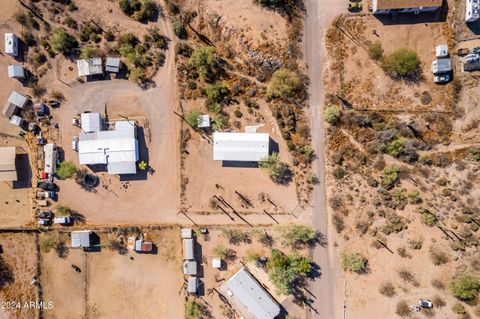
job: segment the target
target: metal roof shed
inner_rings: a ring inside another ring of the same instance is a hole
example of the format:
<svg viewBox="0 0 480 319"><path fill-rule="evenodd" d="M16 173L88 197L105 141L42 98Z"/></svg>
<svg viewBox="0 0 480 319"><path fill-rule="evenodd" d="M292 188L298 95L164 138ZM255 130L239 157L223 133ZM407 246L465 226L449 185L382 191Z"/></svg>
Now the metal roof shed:
<svg viewBox="0 0 480 319"><path fill-rule="evenodd" d="M269 135L266 133L241 133L219 132L215 132L213 135L213 160L230 161L251 161L256 162L266 158L269 154Z"/></svg>
<svg viewBox="0 0 480 319"><path fill-rule="evenodd" d="M273 319L280 314L280 308L278 304L268 293L254 277L250 274L246 268L242 268L228 280L223 283L220 288L221 292L226 296L243 316L246 319Z"/></svg>
<svg viewBox="0 0 480 319"><path fill-rule="evenodd" d="M183 244L184 260L193 260L194 258L194 240L192 239L183 239Z"/></svg>
<svg viewBox="0 0 480 319"><path fill-rule="evenodd" d="M88 230L83 230L81 231L72 231L71 234L71 247L74 248L89 248L90 246L90 237L93 232L94 231Z"/></svg>
<svg viewBox="0 0 480 319"><path fill-rule="evenodd" d="M108 72L118 73L120 70L121 66L121 62L120 58L107 57L105 65L105 70Z"/></svg>
<svg viewBox="0 0 480 319"><path fill-rule="evenodd" d="M435 50L436 54L436 58L443 58L448 57L449 53L448 49L448 45L446 44L442 44L435 47L437 48Z"/></svg>
<svg viewBox="0 0 480 319"><path fill-rule="evenodd" d="M10 123L19 127L21 127L24 123L24 119L19 116L16 115L12 115L10 119Z"/></svg>
<svg viewBox="0 0 480 319"><path fill-rule="evenodd" d="M101 117L99 113L85 113L81 114L81 125L82 131L89 133L90 132L96 132L101 131L102 127L102 121Z"/></svg>
<svg viewBox="0 0 480 319"><path fill-rule="evenodd" d="M44 147L44 160L45 164L44 171L48 174L54 174L56 170L56 148L54 144L46 144Z"/></svg>
<svg viewBox="0 0 480 319"><path fill-rule="evenodd" d="M21 79L25 78L25 74L23 66L20 64L14 64L8 66L8 77L10 78Z"/></svg>
<svg viewBox="0 0 480 319"><path fill-rule="evenodd" d="M193 230L190 228L182 228L181 231L181 238L184 239L192 238L193 236Z"/></svg>
<svg viewBox="0 0 480 319"><path fill-rule="evenodd" d="M77 60L77 64L78 74L79 77L84 76L96 75L101 74L103 73L102 64L102 59L98 57L99 58L93 58L85 60Z"/></svg>
<svg viewBox="0 0 480 319"><path fill-rule="evenodd" d="M451 62L449 58L441 58L433 61L432 66L432 73L436 75L439 74L447 73L451 72L452 68L451 67Z"/></svg>
<svg viewBox="0 0 480 319"><path fill-rule="evenodd" d="M198 282L198 278L195 276L191 276L188 278L187 285L187 292L190 294L196 294L197 292Z"/></svg>
<svg viewBox="0 0 480 319"><path fill-rule="evenodd" d="M14 105L19 108L23 108L26 104L28 100L27 97L26 97L15 91L12 91L8 99L8 102Z"/></svg>
<svg viewBox="0 0 480 319"><path fill-rule="evenodd" d="M18 56L18 39L16 35L12 33L5 33L5 53L11 56L15 56L14 57Z"/></svg>
<svg viewBox="0 0 480 319"><path fill-rule="evenodd" d="M211 124L210 116L208 115L199 115L197 121L197 127L200 128L209 128Z"/></svg>
<svg viewBox="0 0 480 319"><path fill-rule="evenodd" d="M0 181L17 181L17 174L15 165L16 151L15 147L0 147Z"/></svg>
<svg viewBox="0 0 480 319"><path fill-rule="evenodd" d="M185 261L183 265L183 273L187 275L197 275L197 262L195 261Z"/></svg>

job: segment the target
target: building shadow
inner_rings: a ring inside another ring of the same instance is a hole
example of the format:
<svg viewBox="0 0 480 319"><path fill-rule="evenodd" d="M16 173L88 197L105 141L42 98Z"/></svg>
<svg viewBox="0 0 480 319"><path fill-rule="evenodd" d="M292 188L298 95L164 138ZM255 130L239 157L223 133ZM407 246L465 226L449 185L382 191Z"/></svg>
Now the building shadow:
<svg viewBox="0 0 480 319"><path fill-rule="evenodd" d="M466 25L469 30L474 34L476 35L480 35L480 19L474 22L467 22Z"/></svg>
<svg viewBox="0 0 480 319"><path fill-rule="evenodd" d="M97 234L93 232L94 233L90 234L90 247L83 250L90 252L101 252L101 243L100 238Z"/></svg>
<svg viewBox="0 0 480 319"><path fill-rule="evenodd" d="M444 0L441 8L437 9L436 11L430 12L422 12L418 14L412 13L400 13L382 14L378 14L372 15L376 18L384 25L393 25L412 24L435 23L442 22L446 22L449 9L448 4L446 0Z"/></svg>
<svg viewBox="0 0 480 319"><path fill-rule="evenodd" d="M12 187L15 189L29 188L32 186L31 183L32 173L28 154L17 154L15 162L17 173L17 181L12 182Z"/></svg>
<svg viewBox="0 0 480 319"><path fill-rule="evenodd" d="M269 155L271 155L273 153L279 153L279 144L271 138L269 138Z"/></svg>
<svg viewBox="0 0 480 319"><path fill-rule="evenodd" d="M246 161L222 161L222 167L239 168L257 168L259 167L258 162Z"/></svg>
<svg viewBox="0 0 480 319"><path fill-rule="evenodd" d="M145 137L144 128L139 126L138 125L136 130L138 145L139 161L143 161L147 163L147 167L151 169L149 165L149 153ZM142 170L137 167L137 174L120 174L120 181L132 181L147 180L148 176L150 170L148 169Z"/></svg>

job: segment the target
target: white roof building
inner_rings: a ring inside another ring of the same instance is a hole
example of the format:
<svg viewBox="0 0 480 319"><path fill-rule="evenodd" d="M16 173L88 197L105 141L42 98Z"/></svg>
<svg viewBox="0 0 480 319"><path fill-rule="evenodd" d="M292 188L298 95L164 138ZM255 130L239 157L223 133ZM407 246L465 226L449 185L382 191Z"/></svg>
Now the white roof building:
<svg viewBox="0 0 480 319"><path fill-rule="evenodd" d="M441 59L437 59L432 62L432 73L436 75L441 74L449 73L452 70L450 58L439 58Z"/></svg>
<svg viewBox="0 0 480 319"><path fill-rule="evenodd" d="M190 228L182 228L181 231L181 238L184 239L192 238L193 236L193 230Z"/></svg>
<svg viewBox="0 0 480 319"><path fill-rule="evenodd" d="M388 14L407 13L411 13L418 14L422 12L431 12L436 10L442 6L442 0L372 0L372 10L374 14Z"/></svg>
<svg viewBox="0 0 480 319"><path fill-rule="evenodd" d="M102 59L100 58L90 58L92 59L82 60L77 60L77 64L78 74L79 77L83 76L87 76L101 74L103 73L102 64Z"/></svg>
<svg viewBox="0 0 480 319"><path fill-rule="evenodd" d="M12 64L14 65L9 65L7 69L8 71L8 77L10 78L21 79L25 78L25 74L23 66L20 64Z"/></svg>
<svg viewBox="0 0 480 319"><path fill-rule="evenodd" d="M136 174L136 163L139 159L138 150L138 142L136 136L136 131L135 122L131 121L120 121L115 123L115 129L112 131L80 132L79 137L79 144L78 151L80 164L87 165L93 165L102 164L107 166L107 170L109 174Z"/></svg>
<svg viewBox="0 0 480 319"><path fill-rule="evenodd" d="M5 33L5 53L9 55L14 57L18 56L18 39L16 35L12 33Z"/></svg>
<svg viewBox="0 0 480 319"><path fill-rule="evenodd" d="M194 254L194 241L191 237L190 239L183 239L183 246L184 260L193 260L195 259Z"/></svg>
<svg viewBox="0 0 480 319"><path fill-rule="evenodd" d="M245 319L273 319L280 314L280 308L278 304L252 275L244 268L242 268L228 280L223 283L220 287L222 293L235 307Z"/></svg>
<svg viewBox="0 0 480 319"><path fill-rule="evenodd" d="M2 115L8 118L10 118L14 115L17 108L23 109L25 105L26 105L28 100L27 97L26 97L15 91L12 91L2 111Z"/></svg>
<svg viewBox="0 0 480 319"><path fill-rule="evenodd" d="M187 292L190 294L196 294L197 292L198 282L198 278L195 276L189 276L187 283Z"/></svg>
<svg viewBox="0 0 480 319"><path fill-rule="evenodd" d="M468 22L473 22L479 19L480 17L480 1L478 0L466 0L465 17L465 21Z"/></svg>
<svg viewBox="0 0 480 319"><path fill-rule="evenodd" d="M17 181L17 175L15 163L16 155L16 151L15 147L0 147L0 181Z"/></svg>
<svg viewBox="0 0 480 319"><path fill-rule="evenodd" d="M94 231L88 230L83 230L81 231L72 231L71 234L71 247L74 248L89 248L90 246L90 237L93 232Z"/></svg>
<svg viewBox="0 0 480 319"><path fill-rule="evenodd" d="M442 45L437 45L435 51L436 55L435 53L436 58L444 58L448 57L449 53L448 49L448 45L446 44L440 44Z"/></svg>
<svg viewBox="0 0 480 319"><path fill-rule="evenodd" d="M200 128L209 128L211 124L211 120L209 115L199 115L197 121L197 127Z"/></svg>
<svg viewBox="0 0 480 319"><path fill-rule="evenodd" d="M195 261L184 261L183 266L183 273L186 275L197 275L197 262Z"/></svg>
<svg viewBox="0 0 480 319"><path fill-rule="evenodd" d="M82 114L81 115L81 125L82 131L88 133L101 131L102 127L102 119L99 113L84 113Z"/></svg>
<svg viewBox="0 0 480 319"><path fill-rule="evenodd" d="M10 123L14 125L19 127L23 125L24 123L23 117L22 119L21 117L16 115L12 115L10 118Z"/></svg>
<svg viewBox="0 0 480 319"><path fill-rule="evenodd" d="M120 58L107 57L105 65L105 70L108 72L118 73L120 70L121 66L121 62Z"/></svg>
<svg viewBox="0 0 480 319"><path fill-rule="evenodd" d="M44 147L44 163L45 161L44 171L48 174L54 174L56 170L56 148L54 144L46 144Z"/></svg>
<svg viewBox="0 0 480 319"><path fill-rule="evenodd" d="M213 258L212 261L212 267L215 269L220 269L222 266L222 260L219 258Z"/></svg>
<svg viewBox="0 0 480 319"><path fill-rule="evenodd" d="M215 132L213 135L213 160L230 161L252 161L254 162L259 161L265 158L269 155L269 135L266 133L241 133L219 132Z"/></svg>

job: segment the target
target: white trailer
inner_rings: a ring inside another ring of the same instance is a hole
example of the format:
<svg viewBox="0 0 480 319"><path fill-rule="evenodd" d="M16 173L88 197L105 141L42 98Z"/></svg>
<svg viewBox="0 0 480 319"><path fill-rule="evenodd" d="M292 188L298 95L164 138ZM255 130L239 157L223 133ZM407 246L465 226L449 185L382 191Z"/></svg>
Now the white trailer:
<svg viewBox="0 0 480 319"><path fill-rule="evenodd" d="M18 39L16 35L12 33L5 33L5 53L11 56L16 57L18 56Z"/></svg>

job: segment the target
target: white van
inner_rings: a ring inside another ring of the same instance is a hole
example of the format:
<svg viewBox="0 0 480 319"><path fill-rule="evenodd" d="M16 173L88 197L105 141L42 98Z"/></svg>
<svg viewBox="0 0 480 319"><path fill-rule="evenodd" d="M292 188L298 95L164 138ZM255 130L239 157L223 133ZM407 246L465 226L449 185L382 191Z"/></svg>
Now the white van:
<svg viewBox="0 0 480 319"><path fill-rule="evenodd" d="M12 33L5 33L5 53L11 56L16 57L18 56L18 40L17 36Z"/></svg>

